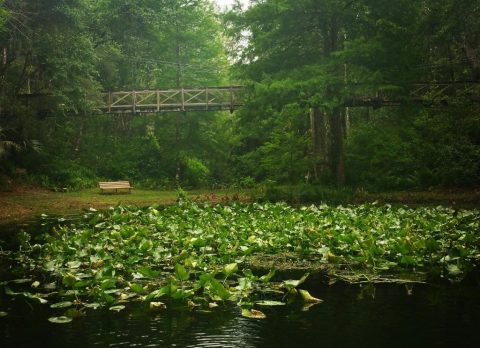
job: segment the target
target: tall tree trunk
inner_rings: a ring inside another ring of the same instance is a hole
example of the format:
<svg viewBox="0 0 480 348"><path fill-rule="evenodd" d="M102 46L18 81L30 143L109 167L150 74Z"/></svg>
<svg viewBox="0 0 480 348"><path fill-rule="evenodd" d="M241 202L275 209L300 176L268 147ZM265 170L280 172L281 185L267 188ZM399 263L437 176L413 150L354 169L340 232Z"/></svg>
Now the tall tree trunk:
<svg viewBox="0 0 480 348"><path fill-rule="evenodd" d="M330 116L330 121L332 137L331 154L331 169L334 174L337 185L340 186L344 186L346 181L345 176L345 166L344 159L345 161L344 148L344 127L345 123L344 118L345 116L342 112L342 108L336 107L332 112Z"/></svg>
<svg viewBox="0 0 480 348"><path fill-rule="evenodd" d="M313 172L315 181L318 181L322 175L328 170L327 159L328 154L327 147L327 121L325 113L317 107L313 107L310 111L310 116L311 130L313 153L314 159Z"/></svg>
<svg viewBox="0 0 480 348"><path fill-rule="evenodd" d="M175 135L176 151L175 160L176 164L175 183L179 186L181 178L180 157L181 140L180 137L181 117L182 115L177 111L175 122ZM181 50L180 43L177 38L176 51L177 68L176 75L176 88L183 88L183 75L181 61ZM177 27L177 36L178 34L178 25ZM184 111L181 113L183 114L186 112ZM182 109L183 107L183 101L182 103ZM183 95L183 89L182 92Z"/></svg>
<svg viewBox="0 0 480 348"><path fill-rule="evenodd" d="M84 133L85 127L85 117L82 117L81 120L79 131L77 138L75 142L75 146L74 151L78 153L80 151Z"/></svg>

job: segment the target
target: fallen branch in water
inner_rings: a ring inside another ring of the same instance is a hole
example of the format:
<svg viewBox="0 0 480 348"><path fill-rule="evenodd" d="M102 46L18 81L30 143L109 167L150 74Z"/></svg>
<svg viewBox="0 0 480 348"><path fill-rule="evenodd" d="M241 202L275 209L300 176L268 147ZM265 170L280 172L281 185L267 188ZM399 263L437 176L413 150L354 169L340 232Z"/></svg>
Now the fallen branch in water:
<svg viewBox="0 0 480 348"><path fill-rule="evenodd" d="M346 282L350 284L385 284L427 284L427 282L420 280L416 280L399 278L395 278L387 276L378 275L356 274L334 273L329 274L333 279L342 281Z"/></svg>

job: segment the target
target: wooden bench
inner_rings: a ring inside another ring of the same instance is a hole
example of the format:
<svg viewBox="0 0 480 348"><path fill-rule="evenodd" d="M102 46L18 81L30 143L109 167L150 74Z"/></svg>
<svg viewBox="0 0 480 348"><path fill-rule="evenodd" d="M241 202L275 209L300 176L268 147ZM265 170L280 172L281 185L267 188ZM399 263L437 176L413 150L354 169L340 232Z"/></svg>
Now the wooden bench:
<svg viewBox="0 0 480 348"><path fill-rule="evenodd" d="M131 186L129 181L117 181L115 182L99 182L99 188L101 189L101 193L105 193L105 191L110 190L115 190L115 192L118 192L118 190L124 190L128 189L130 194L131 192L132 186Z"/></svg>

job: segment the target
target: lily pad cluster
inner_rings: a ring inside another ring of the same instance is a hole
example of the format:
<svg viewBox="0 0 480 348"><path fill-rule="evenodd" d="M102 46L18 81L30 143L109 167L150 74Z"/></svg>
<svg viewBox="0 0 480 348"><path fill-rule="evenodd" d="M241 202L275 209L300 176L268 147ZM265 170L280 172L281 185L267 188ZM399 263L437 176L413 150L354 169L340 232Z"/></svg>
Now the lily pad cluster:
<svg viewBox="0 0 480 348"><path fill-rule="evenodd" d="M23 296L45 302L55 299L59 302L50 306L58 310L72 306L77 309L69 312L77 315L86 309L104 306L113 311L121 311L129 301L146 301L151 310L161 310L165 305L164 301L182 301L192 309L212 310L221 303L230 302L238 304L246 317L262 318L264 314L259 310L263 306L283 305L294 297L310 305L322 302L298 287L306 280L307 275L297 280L274 281L275 270L262 274L256 274L246 267L246 259L255 254L295 253L300 258L312 258L334 269L354 269L376 273L421 272L458 280L480 264L480 210L455 210L440 207L411 209L404 207L378 206L373 204L348 207L313 206L305 207L292 207L285 204L248 204L216 205L181 202L175 205L142 209L134 207L118 207L88 215L83 222L58 227L39 244L33 244L27 239L20 250L12 256L23 272L23 276L35 289L36 293L12 291L13 283L4 282L6 293L15 296ZM68 322L72 315L61 315L50 320L57 323Z"/></svg>

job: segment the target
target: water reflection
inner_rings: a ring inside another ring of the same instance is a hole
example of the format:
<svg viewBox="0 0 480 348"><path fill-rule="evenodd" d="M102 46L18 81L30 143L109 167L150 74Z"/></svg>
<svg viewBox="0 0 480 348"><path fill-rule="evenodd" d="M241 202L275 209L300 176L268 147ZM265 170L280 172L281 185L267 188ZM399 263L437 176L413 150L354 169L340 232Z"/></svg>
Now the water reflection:
<svg viewBox="0 0 480 348"><path fill-rule="evenodd" d="M409 347L478 347L480 340L480 293L477 287L414 287L409 295L404 286L386 286L376 287L375 296L364 296L365 291L355 286L336 285L331 287L322 284L312 290L312 294L325 300L322 304L313 307L307 312L301 311L301 305L266 308L267 320L255 320L243 318L235 306L217 309L213 312L193 311L180 307L151 313L144 304L132 304L119 314L106 310L90 311L86 317L78 319L67 325L56 325L48 322L47 317L62 314L45 306L34 306L33 310L22 301L4 302L11 299L0 298L1 310L8 310L9 316L0 319L0 347L225 347Z"/></svg>
<svg viewBox="0 0 480 348"><path fill-rule="evenodd" d="M208 347L256 347L259 342L259 331L260 327L258 322L248 320L239 316L237 310L232 308L213 312L193 312L178 310L173 310L151 314L143 306L139 306L127 315L104 312L96 315L96 320L85 319L83 330L94 333L85 344L102 347Z"/></svg>

